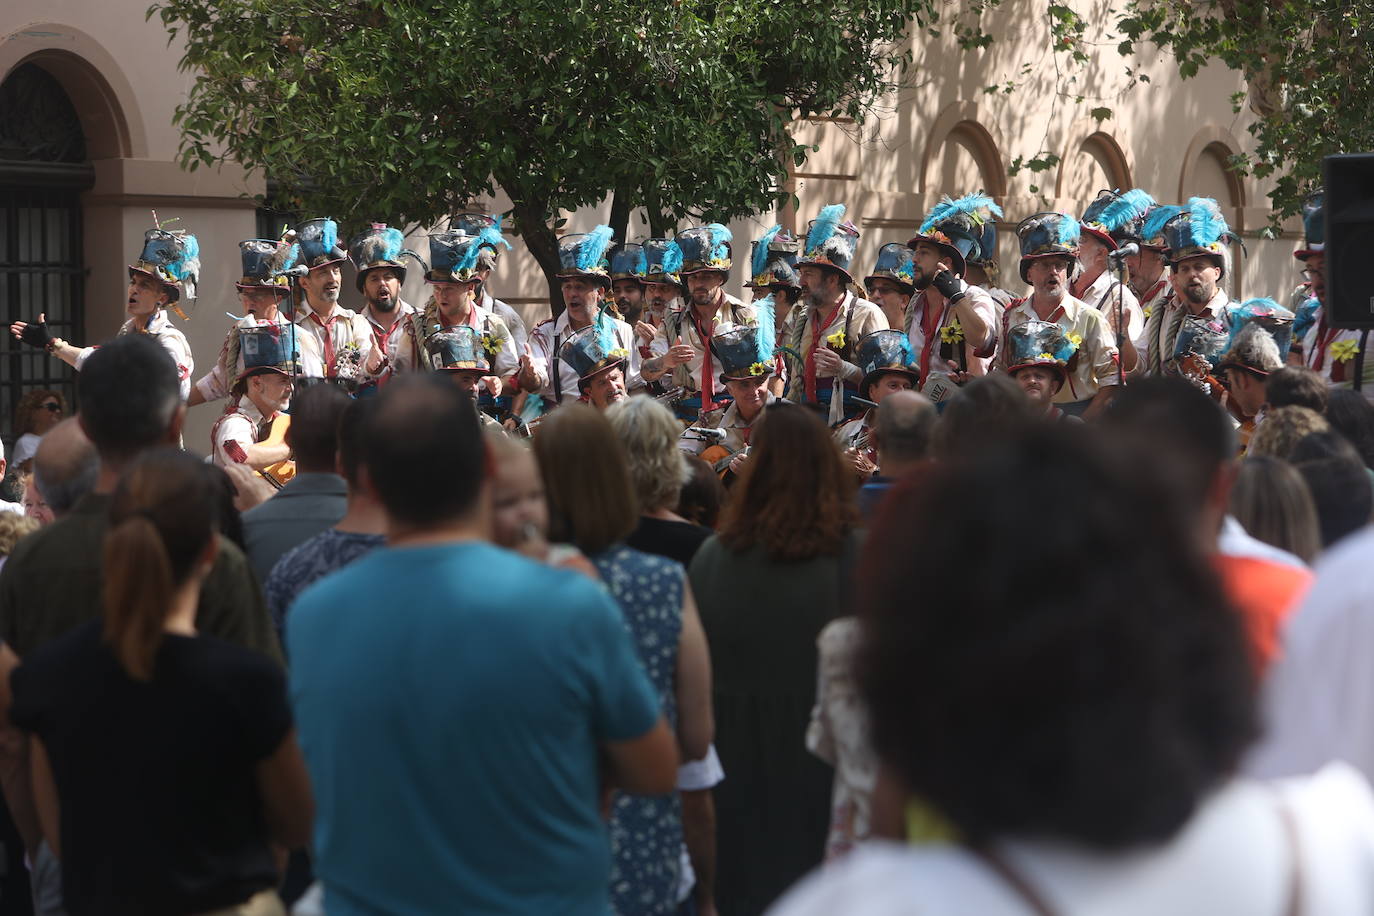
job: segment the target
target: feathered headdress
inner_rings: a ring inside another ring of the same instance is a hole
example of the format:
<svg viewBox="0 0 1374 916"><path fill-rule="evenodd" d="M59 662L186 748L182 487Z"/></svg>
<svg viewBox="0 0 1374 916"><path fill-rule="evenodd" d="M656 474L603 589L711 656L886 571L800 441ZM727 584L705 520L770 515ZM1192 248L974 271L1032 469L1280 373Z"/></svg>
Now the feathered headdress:
<svg viewBox="0 0 1374 916"><path fill-rule="evenodd" d="M942 198L930 212L918 231L924 236L938 225L952 220L956 220L970 225L979 226L991 217L1002 218L1003 212L991 197L984 194L974 193L955 199L946 196Z"/></svg>
<svg viewBox="0 0 1374 916"><path fill-rule="evenodd" d="M823 208L813 222L807 236L806 245L806 252L810 254L820 250L820 247L834 235L840 221L846 213L846 206L842 204L832 204Z"/></svg>
<svg viewBox="0 0 1374 916"><path fill-rule="evenodd" d="M776 323L774 297L770 294L764 298L753 303L756 314L756 341L759 363L768 363L773 357L775 352L776 338Z"/></svg>
<svg viewBox="0 0 1374 916"><path fill-rule="evenodd" d="M360 242L355 260L357 264L364 265L397 260L404 245L404 235L395 227L379 227L375 233L366 235Z"/></svg>
<svg viewBox="0 0 1374 916"><path fill-rule="evenodd" d="M1147 193L1140 189L1133 189L1122 194L1112 196L1101 200L1101 206L1097 206L1098 200L1085 211L1083 222L1110 233L1115 232L1131 221L1141 219L1155 204L1154 199Z"/></svg>
<svg viewBox="0 0 1374 916"><path fill-rule="evenodd" d="M681 270L683 263L683 253L676 241L670 241L663 249L662 270L663 274L676 274Z"/></svg>
<svg viewBox="0 0 1374 916"><path fill-rule="evenodd" d="M710 231L712 242L710 253L710 261L722 260L730 257L730 250L727 243L733 240L732 232L725 225L718 223L710 223L706 228Z"/></svg>
<svg viewBox="0 0 1374 916"><path fill-rule="evenodd" d="M598 345L604 354L610 355L619 347L615 335L615 320L608 312L608 304L604 301L597 314L595 321L597 332Z"/></svg>
<svg viewBox="0 0 1374 916"><path fill-rule="evenodd" d="M781 225L775 225L763 234L757 242L753 251L751 267L751 275L756 277L762 274L767 266L769 252L768 247L772 240L782 229Z"/></svg>
<svg viewBox="0 0 1374 916"><path fill-rule="evenodd" d="M613 229L606 225L598 225L579 242L576 260L576 267L581 270L588 271L594 271L601 263L604 258L605 252L613 236Z"/></svg>
<svg viewBox="0 0 1374 916"><path fill-rule="evenodd" d="M1218 204L1214 199L1209 198L1193 197L1186 203L1193 242L1203 248L1219 242L1228 235L1230 231Z"/></svg>
<svg viewBox="0 0 1374 916"><path fill-rule="evenodd" d="M1150 208L1147 212L1142 230L1142 237L1147 243L1151 243L1162 238L1164 225L1170 220L1182 212L1183 208L1176 205L1158 205Z"/></svg>
<svg viewBox="0 0 1374 916"><path fill-rule="evenodd" d="M279 276L294 265L299 257L299 245L295 242L297 234L294 229L286 229L268 263L270 276Z"/></svg>

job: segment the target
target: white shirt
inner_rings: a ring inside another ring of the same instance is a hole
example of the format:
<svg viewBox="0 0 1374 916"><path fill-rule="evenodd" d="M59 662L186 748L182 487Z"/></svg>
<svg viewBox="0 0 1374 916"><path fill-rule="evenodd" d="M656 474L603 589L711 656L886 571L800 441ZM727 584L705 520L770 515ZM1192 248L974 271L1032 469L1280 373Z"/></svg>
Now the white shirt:
<svg viewBox="0 0 1374 916"><path fill-rule="evenodd" d="M1071 403L1093 398L1101 388L1119 383L1118 354L1113 335L1100 312L1066 292L1059 305L1050 313L1050 320L1059 324L1066 334L1076 334L1081 340L1069 364L1068 381L1053 399L1055 404ZM1032 297L1003 313L1004 340L1009 339L1010 330L1032 320L1041 320L1034 309ZM1010 348L1004 346L998 356L998 363L1004 370L1009 364Z"/></svg>
<svg viewBox="0 0 1374 916"><path fill-rule="evenodd" d="M680 386L691 392L702 391L702 370L709 342L701 337L690 305L683 308L667 315L649 344L651 355L655 358L664 356L679 336L685 345L692 347L694 356L686 363L675 367L663 376L663 384L673 386ZM754 325L757 320L754 306L745 304L740 300L724 293L722 302L713 316L709 328L703 328L710 337L715 337L732 327ZM712 354L713 387L718 395L725 388L719 381L720 361Z"/></svg>
<svg viewBox="0 0 1374 916"><path fill-rule="evenodd" d="M407 332L408 318L416 312L415 308L403 300L399 300L393 312L394 320L389 329L383 328L381 324L374 319L371 306L365 307L361 313L371 329L374 347L381 347L390 364L382 370L378 383L385 383L408 357L411 351L407 344Z"/></svg>
<svg viewBox="0 0 1374 916"><path fill-rule="evenodd" d="M929 302L928 289L916 293L908 304L905 329L917 364L925 366L927 371L920 381L924 384L928 374L950 376L952 371L941 354L942 347L941 330L950 327L957 322L956 306L945 302L939 307L942 311L934 333L927 337L924 324L936 317L927 312L934 307ZM975 312L987 324L988 332L982 341L964 338L965 363L971 375L987 375L995 353L1003 310L988 292L977 286L969 286L965 295ZM957 363L957 351L950 349L953 354ZM951 348L961 344L950 344Z"/></svg>
<svg viewBox="0 0 1374 916"><path fill-rule="evenodd" d="M1142 307L1133 291L1120 283L1112 271L1104 269L1079 298L1102 313L1110 329L1114 328L1117 303L1117 290L1121 289L1121 303L1126 322L1126 335L1138 350L1144 347L1145 341L1144 331L1145 321Z"/></svg>
<svg viewBox="0 0 1374 916"><path fill-rule="evenodd" d="M1045 841L999 843L996 850L1058 916L1285 916L1293 882L1295 855L1300 864L1300 907L1307 916L1350 916L1374 912L1374 795L1358 772L1337 763L1313 777L1274 785L1236 778L1204 802L1178 834L1161 846L1116 853L1099 853L1076 846ZM773 916L1025 916L1034 912L1004 878L966 848L948 845L904 846L882 842L865 845L838 863L809 876L767 912ZM1283 826L1280 803L1291 813L1300 839L1296 853Z"/></svg>
<svg viewBox="0 0 1374 916"><path fill-rule="evenodd" d="M222 466L238 463L246 463L246 447L259 442L259 433L265 418L249 398L245 396L236 403L228 405L224 414L214 423L211 431L212 457L214 462Z"/></svg>
<svg viewBox="0 0 1374 916"><path fill-rule="evenodd" d="M209 372L195 383L196 388L208 403L228 397L231 392L227 362L229 346L237 328L263 327L277 324L289 333L290 326L288 320L279 314L276 319L257 319L250 315L236 322L227 335L219 357ZM246 368L241 350L236 359L235 377L241 377Z"/></svg>
<svg viewBox="0 0 1374 916"><path fill-rule="evenodd" d="M167 317L164 310L159 309L153 313L143 333L150 334L169 354L178 368L180 395L183 403L189 398L190 388L190 377L194 367L194 362L189 343L183 333L175 327ZM93 346L88 346L80 350L75 361L75 370L80 371L91 354L98 348ZM117 336L140 332L136 327L133 319L128 319L122 325Z"/></svg>
<svg viewBox="0 0 1374 916"><path fill-rule="evenodd" d="M1353 388L1357 357L1352 354L1358 353L1363 332L1358 330L1327 328L1322 317L1323 308L1302 342L1304 365L1315 371L1333 388ZM1363 366L1364 379L1361 390L1367 399L1374 400L1374 357L1366 351Z"/></svg>
<svg viewBox="0 0 1374 916"><path fill-rule="evenodd" d="M523 354L524 347L528 341L528 334L524 321L515 309L503 301L493 297L483 288L479 304L482 308L500 318L505 324L513 339L514 349L517 357Z"/></svg>
<svg viewBox="0 0 1374 916"><path fill-rule="evenodd" d="M35 433L25 433L19 437L15 444L10 463L16 467L34 456L42 438Z"/></svg>
<svg viewBox="0 0 1374 916"><path fill-rule="evenodd" d="M570 328L569 313L566 309L555 319L548 319L535 326L529 336L533 366L541 384L540 392L546 404L555 404L553 379L554 364L557 359L560 387L558 403L569 403L580 399L578 372L559 356L560 348L575 331ZM627 351L628 369L625 373L626 391L632 391L641 387L640 372L641 357L631 328L626 322L613 318L617 347Z"/></svg>
<svg viewBox="0 0 1374 916"><path fill-rule="evenodd" d="M340 354L351 346L356 346L359 353L359 381L366 379L366 366L373 347L371 327L363 316L336 303L325 320L321 321L307 305L296 323L301 364L301 376L308 378L324 378L336 375L330 362L331 353L335 364Z"/></svg>

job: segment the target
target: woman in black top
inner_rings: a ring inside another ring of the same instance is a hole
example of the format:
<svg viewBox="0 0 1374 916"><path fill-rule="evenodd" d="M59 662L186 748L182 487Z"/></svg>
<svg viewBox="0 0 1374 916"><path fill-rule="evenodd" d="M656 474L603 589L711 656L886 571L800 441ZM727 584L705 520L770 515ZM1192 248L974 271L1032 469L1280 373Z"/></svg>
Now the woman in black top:
<svg viewBox="0 0 1374 916"><path fill-rule="evenodd" d="M196 633L195 616L202 582L215 558L218 493L210 468L185 453L165 449L142 456L125 472L115 492L104 548L104 616L33 652L11 676L13 722L31 734L34 792L45 839L62 861L64 902L70 914L192 914L250 903L255 914L283 913L274 892L279 876L272 843L294 848L307 842L314 804L287 702L284 672L267 656Z"/></svg>

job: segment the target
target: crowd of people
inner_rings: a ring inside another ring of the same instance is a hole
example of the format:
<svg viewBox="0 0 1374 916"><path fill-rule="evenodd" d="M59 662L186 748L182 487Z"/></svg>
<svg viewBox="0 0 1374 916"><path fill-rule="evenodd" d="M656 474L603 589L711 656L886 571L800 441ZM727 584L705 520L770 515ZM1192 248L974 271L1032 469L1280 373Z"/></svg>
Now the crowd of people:
<svg viewBox="0 0 1374 916"><path fill-rule="evenodd" d="M979 195L940 202L908 244L884 244L869 276L851 270L858 233L838 205L824 209L800 239L777 226L753 244L748 305L725 294L732 240L719 224L615 248L605 227L562 240L564 312L530 329L484 286L504 244L498 220L467 213L429 240L430 301L417 310L398 298L409 252L399 231L376 224L340 249L332 220L308 220L280 240L243 242L243 309L209 372L196 379L189 347L164 310L195 294L196 239L155 227L130 272L127 332L96 348L52 338L41 318L11 330L77 368L77 415L51 390L26 394L11 454L24 496L0 515L0 782L7 808L0 912L169 914L580 913L592 914L1367 913L1374 905L1374 732L1363 724L1374 690L1360 652L1373 595L1374 409L1362 392L1361 338L1324 321L1320 196L1308 202L1304 282L1288 299L1228 300L1229 231L1211 200L1171 208L1133 191L1103 192L1084 215L1038 213L1019 224L1021 299L996 287L994 202ZM187 410L225 400L203 462L182 449ZM343 258L354 261L362 311L338 305Z"/></svg>

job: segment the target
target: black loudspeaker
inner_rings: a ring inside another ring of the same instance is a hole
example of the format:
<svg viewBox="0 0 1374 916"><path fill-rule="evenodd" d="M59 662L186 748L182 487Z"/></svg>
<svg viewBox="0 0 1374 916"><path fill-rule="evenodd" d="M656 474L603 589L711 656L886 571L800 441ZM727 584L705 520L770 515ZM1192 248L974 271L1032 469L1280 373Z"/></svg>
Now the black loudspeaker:
<svg viewBox="0 0 1374 916"><path fill-rule="evenodd" d="M1324 308L1329 326L1350 329L1374 329L1374 241L1374 153L1328 155L1323 162L1325 197L1325 253L1326 291Z"/></svg>

